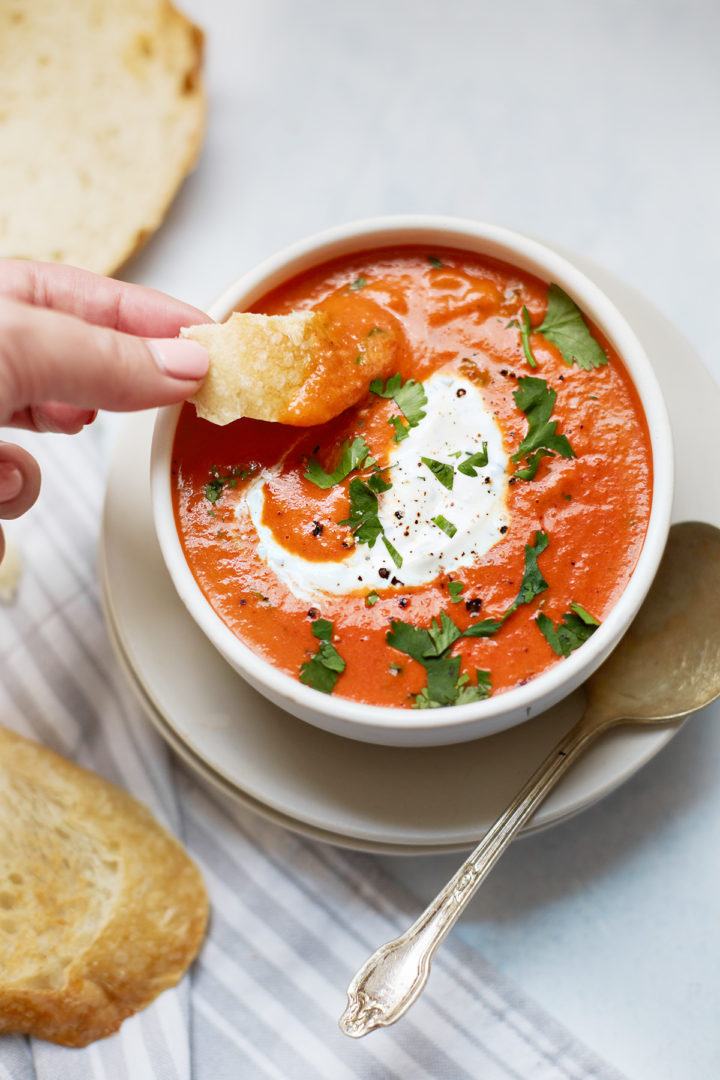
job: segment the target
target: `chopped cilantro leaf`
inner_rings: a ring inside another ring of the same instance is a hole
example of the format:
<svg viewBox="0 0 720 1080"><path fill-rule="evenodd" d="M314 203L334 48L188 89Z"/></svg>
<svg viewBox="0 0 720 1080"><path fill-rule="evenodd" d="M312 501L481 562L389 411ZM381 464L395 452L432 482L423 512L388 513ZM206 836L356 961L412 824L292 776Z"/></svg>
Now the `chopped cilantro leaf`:
<svg viewBox="0 0 720 1080"><path fill-rule="evenodd" d="M431 518L431 522L439 528L451 538L457 533L457 527L442 515L438 515L435 517Z"/></svg>
<svg viewBox="0 0 720 1080"><path fill-rule="evenodd" d="M543 321L537 329L544 337L558 348L565 363L569 365L575 363L584 370L589 370L608 364L608 359L603 349L592 335L579 308L567 293L556 284L550 284L548 291L548 301L547 310Z"/></svg>
<svg viewBox="0 0 720 1080"><path fill-rule="evenodd" d="M425 664L427 675L427 686L416 696L415 707L419 708L436 707L455 704L458 692L458 679L461 661L461 656L442 656L426 659Z"/></svg>
<svg viewBox="0 0 720 1080"><path fill-rule="evenodd" d="M335 470L331 473L327 473L314 458L308 459L304 478L310 481L320 488L325 489L332 487L346 478L353 469L360 467L370 453L369 448L361 436L357 436L351 444L349 440L343 442L339 462Z"/></svg>
<svg viewBox="0 0 720 1080"><path fill-rule="evenodd" d="M379 598L379 593L372 591L366 595L365 599L365 603L367 607L371 607L375 605Z"/></svg>
<svg viewBox="0 0 720 1080"><path fill-rule="evenodd" d="M384 388L382 379L374 379L370 384L370 391L386 399L393 399L403 415L407 423L407 428L398 417L391 417L389 422L393 424L395 431L394 442L399 442L408 436L408 428L416 427L425 416L424 407L428 402L422 384L411 378L403 384L401 375L397 373L386 380Z"/></svg>
<svg viewBox="0 0 720 1080"><path fill-rule="evenodd" d="M588 625L596 627L600 625L599 621L589 613L580 605L576 603L571 603L570 606L571 610L575 613Z"/></svg>
<svg viewBox="0 0 720 1080"><path fill-rule="evenodd" d="M312 632L315 637L321 640L331 642L333 626L329 620L320 618L313 621L312 626Z"/></svg>
<svg viewBox="0 0 720 1080"><path fill-rule="evenodd" d="M354 477L351 481L349 487L350 503L350 517L339 524L349 524L357 542L366 543L372 548L378 538L383 532L383 527L379 521L377 496L366 483L358 477Z"/></svg>
<svg viewBox="0 0 720 1080"><path fill-rule="evenodd" d="M452 490L454 481L454 469L452 465L427 457L421 457L421 461L433 474L446 489Z"/></svg>
<svg viewBox="0 0 720 1080"><path fill-rule="evenodd" d="M361 275L356 278L348 287L350 290L357 291L361 289L367 285L367 279Z"/></svg>
<svg viewBox="0 0 720 1080"><path fill-rule="evenodd" d="M205 496L213 505L220 497L223 490L225 481L221 477L216 477L205 484Z"/></svg>
<svg viewBox="0 0 720 1080"><path fill-rule="evenodd" d="M426 656L434 656L435 649L432 639L428 631L399 620L391 620L391 629L386 636L386 640L389 645L408 655L422 664Z"/></svg>
<svg viewBox="0 0 720 1080"><path fill-rule="evenodd" d="M432 267L437 268L442 268L444 265L442 261L437 257L433 255L428 256L428 261Z"/></svg>
<svg viewBox="0 0 720 1080"><path fill-rule="evenodd" d="M461 602L461 594L465 587L464 583L457 581L450 581L448 584L448 588L452 602L457 603Z"/></svg>
<svg viewBox="0 0 720 1080"><path fill-rule="evenodd" d="M469 453L467 458L457 466L459 472L465 475L472 477L477 476L476 469L485 467L488 463L488 449L487 442L483 440L481 452Z"/></svg>
<svg viewBox="0 0 720 1080"><path fill-rule="evenodd" d="M528 455L526 459L527 463L525 467L517 470L514 475L520 479L528 481L534 479L542 459L548 456L553 456L550 451L540 448L533 453Z"/></svg>
<svg viewBox="0 0 720 1080"><path fill-rule="evenodd" d="M453 621L444 610L440 614L440 623L433 617L431 621L431 626L428 633L435 649L436 654L440 655L444 652L457 640L462 636L461 632Z"/></svg>
<svg viewBox="0 0 720 1080"><path fill-rule="evenodd" d="M519 409L526 414L528 422L528 431L511 460L516 463L527 457L527 466L514 474L521 479L532 479L535 475L542 456L553 456L557 454L566 458L572 458L576 456L566 436L557 433L558 421L550 421L557 395L555 391L548 386L545 380L527 375L518 379L518 388L512 395Z"/></svg>
<svg viewBox="0 0 720 1080"><path fill-rule="evenodd" d="M529 339L532 329L529 312L525 304L522 309L522 326L520 327L521 341L525 358L531 368L537 368L537 362L531 348Z"/></svg>
<svg viewBox="0 0 720 1080"><path fill-rule="evenodd" d="M595 631L599 624L597 620L578 604L572 603L570 612L564 614L561 623L555 626L550 618L542 613L538 614L536 621L539 628L547 640L556 655L566 657L586 641Z"/></svg>
<svg viewBox="0 0 720 1080"><path fill-rule="evenodd" d="M225 486L235 487L239 479L243 480L248 478L256 471L255 468L245 469L239 466L235 466L225 475L221 475L218 467L214 464L210 469L212 479L205 484L205 496L212 504L216 503L223 493Z"/></svg>
<svg viewBox="0 0 720 1080"><path fill-rule="evenodd" d="M463 636L468 638L477 637L485 637L494 635L500 629L503 624L505 616L501 619L493 619L489 618L473 624L464 632Z"/></svg>
<svg viewBox="0 0 720 1080"><path fill-rule="evenodd" d="M383 480L380 469L369 477L367 482L369 487L375 492L379 494L387 491L392 488L392 482ZM366 464L369 464L369 460L366 460Z"/></svg>
<svg viewBox="0 0 720 1080"><path fill-rule="evenodd" d="M313 635L321 641L318 650L310 659L302 664L300 670L300 681L305 684L324 693L331 693L334 689L338 678L345 668L345 662L331 643L332 631L332 623L324 619L318 619L313 622L312 629Z"/></svg>
<svg viewBox="0 0 720 1080"><path fill-rule="evenodd" d="M403 561L402 557L388 539L383 532L382 539L387 551L395 565L398 569L402 567Z"/></svg>
<svg viewBox="0 0 720 1080"><path fill-rule="evenodd" d="M396 443L400 443L409 436L410 426L404 423L402 417L396 415L389 418L389 423L392 424L395 430L394 440Z"/></svg>
<svg viewBox="0 0 720 1080"><path fill-rule="evenodd" d="M540 531L536 531L533 545L525 545L525 566L524 575L518 595L513 604L506 614L505 619L520 606L529 603L544 590L548 588L548 584L543 577L538 565L538 556L548 548L549 539L548 534Z"/></svg>
<svg viewBox="0 0 720 1080"><path fill-rule="evenodd" d="M377 495L390 489L392 484L383 480L379 470L370 476L367 482L356 476L352 479L349 486L350 508L350 517L339 522L342 525L349 525L356 541L360 543L367 543L371 549L380 536L396 567L401 568L403 559L384 534L384 529L378 515L378 500Z"/></svg>

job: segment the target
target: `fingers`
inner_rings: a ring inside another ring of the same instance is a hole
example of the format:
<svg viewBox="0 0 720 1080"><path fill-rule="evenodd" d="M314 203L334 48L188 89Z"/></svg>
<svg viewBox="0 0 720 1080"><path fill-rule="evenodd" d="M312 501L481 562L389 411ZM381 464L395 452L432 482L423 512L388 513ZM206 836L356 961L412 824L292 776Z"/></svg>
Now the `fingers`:
<svg viewBox="0 0 720 1080"><path fill-rule="evenodd" d="M33 417L32 408L49 402L70 405L83 412L100 408L121 411L149 408L184 400L197 390L207 370L208 356L204 348L194 341L162 338L151 341L88 323L74 316L0 298L0 424L5 424L20 416Z"/></svg>
<svg viewBox="0 0 720 1080"><path fill-rule="evenodd" d="M0 519L14 519L26 512L34 503L38 496L41 484L40 469L34 458L24 449L9 443L0 443Z"/></svg>
<svg viewBox="0 0 720 1080"><path fill-rule="evenodd" d="M69 266L20 260L0 260L0 295L28 304L74 315L90 323L109 327L127 333L150 337L175 337L183 326L211 321L204 312L155 290L106 278Z"/></svg>
<svg viewBox="0 0 720 1080"><path fill-rule="evenodd" d="M97 415L97 409L80 408L60 402L47 402L40 405L29 407L18 411L11 416L7 422L7 426L48 433L77 434L86 426L94 421Z"/></svg>

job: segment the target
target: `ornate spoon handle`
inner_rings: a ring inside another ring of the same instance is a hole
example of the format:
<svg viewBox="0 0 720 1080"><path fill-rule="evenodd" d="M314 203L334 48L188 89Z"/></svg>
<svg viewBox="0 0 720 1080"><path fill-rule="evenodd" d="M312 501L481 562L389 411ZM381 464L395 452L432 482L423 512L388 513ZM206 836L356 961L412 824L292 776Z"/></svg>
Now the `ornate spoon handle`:
<svg viewBox="0 0 720 1080"><path fill-rule="evenodd" d="M356 973L347 990L348 1003L339 1021L340 1028L350 1037L360 1037L377 1027L390 1025L399 1019L416 999L426 983L434 954L493 866L518 831L532 815L572 762L606 725L597 714L593 719L590 710L556 746L516 796L456 873L411 927L397 938L381 946Z"/></svg>

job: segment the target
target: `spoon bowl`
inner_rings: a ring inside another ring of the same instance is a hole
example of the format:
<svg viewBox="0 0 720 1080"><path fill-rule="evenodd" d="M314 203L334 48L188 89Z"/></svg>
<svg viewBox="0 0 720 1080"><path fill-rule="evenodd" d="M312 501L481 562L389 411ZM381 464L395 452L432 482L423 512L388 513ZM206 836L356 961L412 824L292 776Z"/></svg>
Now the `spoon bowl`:
<svg viewBox="0 0 720 1080"><path fill-rule="evenodd" d="M598 736L617 724L656 724L675 721L713 702L720 692L720 528L692 521L672 526L658 573L643 604L621 643L586 683L587 707L583 716L551 752L491 828L465 862L406 933L380 947L359 970L348 987L348 1004L340 1019L339 1026L350 1037L360 1037L377 1027L391 1025L407 1011L427 983L432 957L497 860L571 764Z"/></svg>

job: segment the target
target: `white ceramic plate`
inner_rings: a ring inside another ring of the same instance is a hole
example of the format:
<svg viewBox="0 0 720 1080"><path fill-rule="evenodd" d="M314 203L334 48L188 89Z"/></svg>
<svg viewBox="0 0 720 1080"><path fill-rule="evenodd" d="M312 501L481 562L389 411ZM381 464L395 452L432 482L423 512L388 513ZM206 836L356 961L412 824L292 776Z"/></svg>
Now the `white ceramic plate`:
<svg viewBox="0 0 720 1080"><path fill-rule="evenodd" d="M105 509L101 561L107 611L118 649L150 719L199 773L245 804L298 831L350 847L386 852L412 853L460 850L474 844L582 710L581 691L536 719L502 733L470 743L433 748L405 749L360 743L325 733L281 711L251 689L220 657L187 614L167 575L154 534L147 476L152 415L131 416L121 430L111 466ZM720 406L720 391L681 335L644 299L605 272L576 257L575 261L608 293L630 320L655 365L669 407L676 449L677 484L673 520L702 519L720 525L720 489L704 484L696 463L713 458L712 434ZM629 777L671 740L674 729L615 730L593 746L563 779L536 814L527 832L558 822L598 800Z"/></svg>

